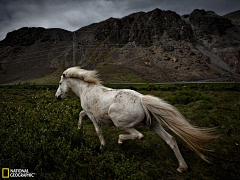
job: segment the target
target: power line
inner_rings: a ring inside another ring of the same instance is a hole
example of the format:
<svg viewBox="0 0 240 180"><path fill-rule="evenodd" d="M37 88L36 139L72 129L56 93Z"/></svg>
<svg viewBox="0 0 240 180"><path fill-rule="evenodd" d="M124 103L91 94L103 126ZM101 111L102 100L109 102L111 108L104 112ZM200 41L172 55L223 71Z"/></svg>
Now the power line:
<svg viewBox="0 0 240 180"><path fill-rule="evenodd" d="M53 52L51 53L50 53L38 56L32 56L25 58L17 59L16 58L17 62L12 62L14 61L8 62L0 62L0 64L14 64L23 63L35 61L37 60L34 58L41 58L46 56L51 55L59 54L59 52ZM26 61L22 61L20 60L25 60L26 59L33 59L31 60ZM62 52L61 49L60 51Z"/></svg>
<svg viewBox="0 0 240 180"><path fill-rule="evenodd" d="M121 49L119 48L129 49L133 49L124 47L127 43L125 44L118 44L120 43L115 44L111 43L101 44L101 46L97 45L84 44L82 40L78 43L80 50L82 65L84 65L84 53L85 49L89 50L93 49L93 50L98 48L103 50L105 49L114 48ZM61 49L65 47L69 47L69 45L65 45L60 47L48 49L48 50L39 51L31 53L25 53L22 55L17 55L14 57L19 57L32 55L45 52L48 52L55 49L62 51ZM73 65L76 65L76 54L77 40L75 32L73 32ZM150 28L148 27L143 27L143 29L133 29L111 30L105 30L101 31L100 29L99 33L105 32L120 31L129 31L136 30L140 31L143 30L147 30L144 28ZM19 61L23 59L26 59L38 57L44 57L42 56L32 56L24 58L18 59L17 60ZM138 46L151 46L153 42L149 43L151 44L141 44L137 43ZM85 32L96 32L97 30L86 31L82 30L79 30L77 31L82 33ZM9 64L20 63L18 62L0 62L0 63L4 63ZM155 30L155 35L158 34L156 30L159 29L163 29L161 28L153 27L155 28L151 30ZM51 54L58 54L54 52L55 53L48 53L48 55ZM226 25L224 24L216 24L219 25ZM208 26L206 25L198 25L201 26ZM24 62L29 62L27 61L21 61ZM70 34L68 33L63 33L66 34ZM118 47L120 46L124 46L122 47ZM170 27L173 28L175 27ZM195 28L198 29L200 28ZM103 47L106 46L108 47ZM68 40L67 42L69 42ZM136 48L136 45L135 46ZM114 47L115 46L117 47Z"/></svg>
<svg viewBox="0 0 240 180"><path fill-rule="evenodd" d="M29 62L36 61L36 58L42 58L49 55L55 55L57 54L61 55L58 53L63 51L61 50L57 51L59 52L54 52L38 56L32 56L24 58L19 59L15 59L18 61L16 62L12 62L14 61L8 62L0 62L0 64L14 64L25 63ZM99 48L102 50L109 50L109 48ZM96 48L86 48L92 50L96 50ZM146 49L147 51L148 47L142 47L140 48L145 49ZM124 50L132 49L134 48L124 48ZM115 48L117 49L121 49L122 47L120 48ZM26 60L28 61L23 61L21 60ZM82 55L84 56L84 52ZM32 59L31 60L27 60L28 59ZM85 62L83 59L83 63ZM70 51L70 49L67 50ZM83 58L84 60L84 57Z"/></svg>
<svg viewBox="0 0 240 180"><path fill-rule="evenodd" d="M80 46L80 51L81 55L82 65L84 65L84 52L85 48L87 50L108 50L111 48L120 49L124 48L124 50L132 49L137 47L137 45L141 48L143 49L147 49L151 46L147 47L140 47L148 44L139 44L136 45L134 41L133 42L129 42L131 46L132 47L125 47L123 46L127 44L102 44L102 46L96 45L84 45L82 41L79 41L81 42L77 44ZM20 61L22 60L36 58L43 57L47 55L53 55L58 54L64 50L61 50L65 47L69 47L69 45L65 45L67 46L63 46L56 48L52 48L55 50L57 50L57 52L54 52L46 53L43 55L35 55L36 54L52 50L52 49L41 51L36 51L38 52L24 54L24 56L28 56L29 57L23 57L19 59L17 58L15 59L19 62L12 62L14 61L8 62L0 62L2 64L14 64L28 62L34 61L36 60L24 61ZM75 54L76 56L76 47L75 45L75 50L73 50L73 55ZM76 64L76 57L72 59L74 60L75 58L75 66ZM21 55L18 55L14 57L21 57ZM30 55L34 55L35 56L29 56ZM74 62L73 60L73 64L74 66ZM118 47L121 46L123 47ZM174 48L177 49L179 48ZM69 48L68 50L70 50ZM11 59L13 59L12 57ZM115 46L117 47L114 47Z"/></svg>
<svg viewBox="0 0 240 180"><path fill-rule="evenodd" d="M69 47L69 45L66 45L62 46L59 47L53 48L47 50L32 52L34 53L24 53L24 56L28 56L29 55L41 53L49 51L56 49L61 49L65 47ZM19 57L23 55L16 55L15 57L19 56ZM36 57L37 57L37 56L36 55Z"/></svg>

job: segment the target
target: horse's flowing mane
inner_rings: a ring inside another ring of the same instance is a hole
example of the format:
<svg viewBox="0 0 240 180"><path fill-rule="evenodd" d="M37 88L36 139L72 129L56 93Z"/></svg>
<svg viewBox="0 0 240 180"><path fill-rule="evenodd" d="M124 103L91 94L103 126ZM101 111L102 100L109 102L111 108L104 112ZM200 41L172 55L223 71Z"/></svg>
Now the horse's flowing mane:
<svg viewBox="0 0 240 180"><path fill-rule="evenodd" d="M101 81L99 80L97 71L93 70L93 71L81 69L80 67L72 67L70 68L69 68L63 72L63 77L72 78L70 77L75 78L77 78L86 82L95 84L100 85L101 85Z"/></svg>

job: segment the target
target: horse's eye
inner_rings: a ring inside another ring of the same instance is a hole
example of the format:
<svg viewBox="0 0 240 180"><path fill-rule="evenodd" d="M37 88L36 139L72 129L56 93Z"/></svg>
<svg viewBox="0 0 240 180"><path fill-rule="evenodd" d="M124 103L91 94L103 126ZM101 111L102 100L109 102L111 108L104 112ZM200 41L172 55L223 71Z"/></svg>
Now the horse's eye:
<svg viewBox="0 0 240 180"><path fill-rule="evenodd" d="M60 86L62 83L59 83Z"/></svg>

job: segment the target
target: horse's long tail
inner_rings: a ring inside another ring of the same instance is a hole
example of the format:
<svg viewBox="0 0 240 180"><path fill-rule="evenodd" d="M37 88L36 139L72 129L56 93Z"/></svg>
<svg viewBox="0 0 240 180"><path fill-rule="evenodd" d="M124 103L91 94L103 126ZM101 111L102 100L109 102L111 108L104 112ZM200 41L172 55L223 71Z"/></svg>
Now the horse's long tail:
<svg viewBox="0 0 240 180"><path fill-rule="evenodd" d="M162 100L158 98L152 96L146 95L141 98L141 102L146 115L147 121L150 125L151 121L151 117L155 118L158 122L166 126L177 135L193 150L204 160L208 162L209 162L205 156L200 152L203 150L209 150L203 147L205 145L216 138L218 137L214 135L211 134L214 130L214 128L201 128L194 126L192 126L176 108Z"/></svg>

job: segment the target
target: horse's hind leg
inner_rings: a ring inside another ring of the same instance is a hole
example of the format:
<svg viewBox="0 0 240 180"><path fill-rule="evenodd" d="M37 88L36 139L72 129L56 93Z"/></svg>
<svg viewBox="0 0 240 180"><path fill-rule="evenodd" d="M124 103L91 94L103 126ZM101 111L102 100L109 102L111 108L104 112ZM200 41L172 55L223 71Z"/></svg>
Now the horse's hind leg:
<svg viewBox="0 0 240 180"><path fill-rule="evenodd" d="M140 133L140 132L133 128L119 128L121 129L129 133L130 134L120 134L119 137L118 142L120 146L124 141L128 140L141 139L145 136L144 135Z"/></svg>
<svg viewBox="0 0 240 180"><path fill-rule="evenodd" d="M83 117L87 114L86 113L83 109L79 114L78 128L79 130L81 127Z"/></svg>
<svg viewBox="0 0 240 180"><path fill-rule="evenodd" d="M155 125L150 128L167 143L171 148L174 152L177 158L179 163L179 167L178 167L177 171L181 173L187 170L188 167L186 163L181 154L177 144L175 138L171 136L171 135L164 130L160 124L156 123L157 124L153 124Z"/></svg>

